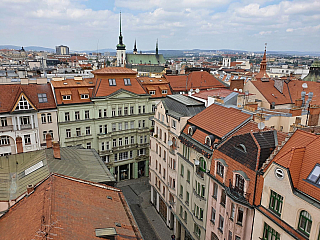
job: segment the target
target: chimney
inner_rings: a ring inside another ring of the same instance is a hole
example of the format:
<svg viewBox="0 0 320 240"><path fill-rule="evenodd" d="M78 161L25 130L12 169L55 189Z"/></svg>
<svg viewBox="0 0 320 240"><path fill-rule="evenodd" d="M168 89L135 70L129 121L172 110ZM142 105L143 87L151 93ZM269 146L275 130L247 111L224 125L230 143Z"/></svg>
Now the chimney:
<svg viewBox="0 0 320 240"><path fill-rule="evenodd" d="M50 133L47 133L46 136L46 144L47 148L52 148L52 137Z"/></svg>
<svg viewBox="0 0 320 240"><path fill-rule="evenodd" d="M60 150L60 146L58 142L53 142L53 152L54 158L59 159L61 159Z"/></svg>
<svg viewBox="0 0 320 240"><path fill-rule="evenodd" d="M16 139L17 153L17 154L22 153L23 153L23 148L22 139L19 135Z"/></svg>
<svg viewBox="0 0 320 240"><path fill-rule="evenodd" d="M34 185L32 184L28 184L27 187L27 194L30 195L34 190Z"/></svg>
<svg viewBox="0 0 320 240"><path fill-rule="evenodd" d="M303 100L301 99L296 99L295 102L295 106L300 107L302 106Z"/></svg>

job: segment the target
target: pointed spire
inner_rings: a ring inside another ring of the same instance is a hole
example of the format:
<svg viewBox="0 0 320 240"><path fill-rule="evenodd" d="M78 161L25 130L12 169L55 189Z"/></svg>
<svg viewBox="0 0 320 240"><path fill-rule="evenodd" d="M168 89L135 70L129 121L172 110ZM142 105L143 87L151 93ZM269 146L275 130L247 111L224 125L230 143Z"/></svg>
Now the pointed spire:
<svg viewBox="0 0 320 240"><path fill-rule="evenodd" d="M120 13L120 36L122 36L121 25L121 10Z"/></svg>
<svg viewBox="0 0 320 240"><path fill-rule="evenodd" d="M260 64L260 71L266 71L267 60L266 59L266 49L267 43L265 43L265 49L263 58Z"/></svg>
<svg viewBox="0 0 320 240"><path fill-rule="evenodd" d="M156 47L156 55L158 55L158 40L157 38Z"/></svg>
<svg viewBox="0 0 320 240"><path fill-rule="evenodd" d="M119 43L117 45L117 50L125 50L125 45L123 43L123 39L121 25L121 11L120 14L120 28Z"/></svg>
<svg viewBox="0 0 320 240"><path fill-rule="evenodd" d="M135 41L134 46L133 53L137 53L136 40L135 38Z"/></svg>

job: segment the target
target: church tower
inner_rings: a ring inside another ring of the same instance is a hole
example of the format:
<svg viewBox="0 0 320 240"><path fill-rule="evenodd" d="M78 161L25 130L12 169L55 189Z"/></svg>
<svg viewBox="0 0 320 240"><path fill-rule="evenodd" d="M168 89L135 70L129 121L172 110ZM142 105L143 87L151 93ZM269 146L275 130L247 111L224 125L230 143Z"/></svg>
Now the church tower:
<svg viewBox="0 0 320 240"><path fill-rule="evenodd" d="M133 54L137 54L138 50L137 52L136 40L135 40L133 52Z"/></svg>
<svg viewBox="0 0 320 240"><path fill-rule="evenodd" d="M119 43L117 45L117 66L120 67L125 67L126 61L126 47L123 43L123 38L121 28L121 11L120 14L120 28Z"/></svg>

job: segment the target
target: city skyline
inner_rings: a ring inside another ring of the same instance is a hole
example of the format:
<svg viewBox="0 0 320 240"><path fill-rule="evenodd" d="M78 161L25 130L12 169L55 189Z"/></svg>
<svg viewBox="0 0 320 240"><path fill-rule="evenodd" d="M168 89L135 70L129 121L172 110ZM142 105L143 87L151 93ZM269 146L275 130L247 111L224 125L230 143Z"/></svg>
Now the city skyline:
<svg viewBox="0 0 320 240"><path fill-rule="evenodd" d="M141 0L116 0L104 2L96 0L53 0L39 1L5 0L0 2L0 18L3 25L0 30L2 38L1 45L39 46L52 48L61 44L69 46L74 51L115 48L118 40L119 30L119 12L122 11L122 31L127 51L132 49L136 38L138 51L154 50L156 41L159 38L159 49L232 49L252 51L263 51L264 43L268 41L268 51L319 51L320 24L319 23L320 15L317 11L320 6L320 1L284 1L262 0L256 1L244 0L240 1L204 0L195 2L187 0L170 2L166 0L151 1Z"/></svg>

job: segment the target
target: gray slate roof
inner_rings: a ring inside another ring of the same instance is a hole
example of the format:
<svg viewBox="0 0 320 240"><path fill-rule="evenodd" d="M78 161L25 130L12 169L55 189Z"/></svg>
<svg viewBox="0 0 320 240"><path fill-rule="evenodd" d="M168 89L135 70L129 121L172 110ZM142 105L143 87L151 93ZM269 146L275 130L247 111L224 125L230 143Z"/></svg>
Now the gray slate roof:
<svg viewBox="0 0 320 240"><path fill-rule="evenodd" d="M61 159L55 159L53 156L53 149L47 149L24 153L0 157L0 201L6 201L15 199L24 194L28 185L31 184L36 185L47 177L52 172L88 181L103 183L111 183L115 182L115 178L110 172L94 149L85 149L79 146L73 147L60 147Z"/></svg>
<svg viewBox="0 0 320 240"><path fill-rule="evenodd" d="M190 117L195 115L199 113L203 110L205 109L205 107L204 103L196 100L187 96L176 94L174 95L169 95L163 100L162 101L164 106L167 111L167 114L179 120L181 116L182 117Z"/></svg>

